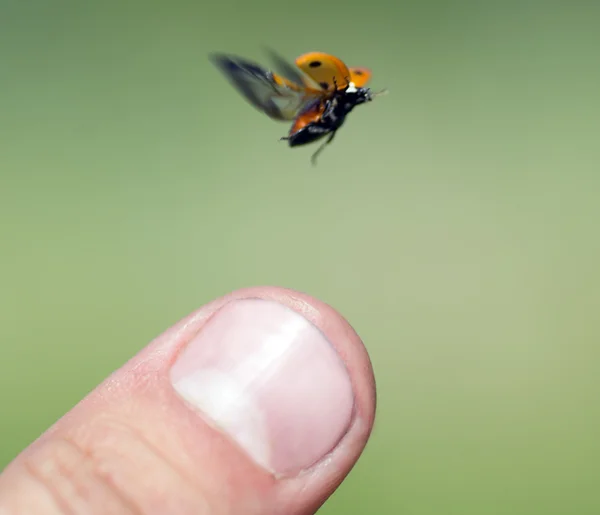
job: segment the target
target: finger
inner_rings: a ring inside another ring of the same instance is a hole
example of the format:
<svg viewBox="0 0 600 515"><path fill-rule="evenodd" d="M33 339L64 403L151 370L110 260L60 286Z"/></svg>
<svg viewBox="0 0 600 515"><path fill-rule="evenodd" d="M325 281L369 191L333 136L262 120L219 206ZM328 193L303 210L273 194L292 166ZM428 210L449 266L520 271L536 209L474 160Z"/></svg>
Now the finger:
<svg viewBox="0 0 600 515"><path fill-rule="evenodd" d="M110 377L13 461L0 477L0 513L48 513L239 514L313 514L349 472L365 446L374 422L375 386L370 362L360 339L345 320L329 306L309 296L285 289L267 287L241 290L209 303L165 332Z"/></svg>

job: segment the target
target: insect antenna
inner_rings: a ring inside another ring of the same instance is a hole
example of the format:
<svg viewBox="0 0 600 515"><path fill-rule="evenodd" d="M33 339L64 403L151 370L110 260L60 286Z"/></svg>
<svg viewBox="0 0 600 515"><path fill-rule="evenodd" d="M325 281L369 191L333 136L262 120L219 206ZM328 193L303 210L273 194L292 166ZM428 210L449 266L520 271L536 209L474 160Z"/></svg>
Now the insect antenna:
<svg viewBox="0 0 600 515"><path fill-rule="evenodd" d="M382 89L382 90L375 92L373 92L371 93L372 97L375 97L387 95L389 92L389 90L387 89Z"/></svg>

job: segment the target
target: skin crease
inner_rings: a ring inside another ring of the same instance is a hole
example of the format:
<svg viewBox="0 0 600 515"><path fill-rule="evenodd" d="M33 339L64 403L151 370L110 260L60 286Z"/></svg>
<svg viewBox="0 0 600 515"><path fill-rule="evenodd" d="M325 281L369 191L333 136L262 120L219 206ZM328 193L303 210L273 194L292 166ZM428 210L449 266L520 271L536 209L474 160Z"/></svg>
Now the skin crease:
<svg viewBox="0 0 600 515"><path fill-rule="evenodd" d="M376 403L375 381L369 357L360 339L345 319L330 306L303 293L276 287L257 287L237 291L208 303L167 330L106 380L18 456L0 475L0 515L24 514L101 513L130 514L286 514L313 514L341 483L362 453L373 427ZM353 416L350 428L333 451L318 463L294 477L277 478L258 466L227 437L214 428L176 394L169 380L169 370L179 353L219 308L233 300L250 298L274 300L300 313L320 329L336 349L348 369L355 397Z"/></svg>

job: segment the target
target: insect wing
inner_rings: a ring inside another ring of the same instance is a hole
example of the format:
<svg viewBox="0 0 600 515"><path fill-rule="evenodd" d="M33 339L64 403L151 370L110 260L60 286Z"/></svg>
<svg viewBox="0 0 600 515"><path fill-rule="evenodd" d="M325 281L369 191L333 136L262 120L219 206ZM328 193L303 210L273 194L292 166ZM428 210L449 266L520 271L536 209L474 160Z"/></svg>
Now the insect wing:
<svg viewBox="0 0 600 515"><path fill-rule="evenodd" d="M314 96L302 86L275 74L250 61L237 57L220 54L211 54L211 60L246 99L249 103L275 120L286 121L292 120L305 105L313 100Z"/></svg>
<svg viewBox="0 0 600 515"><path fill-rule="evenodd" d="M270 48L264 48L269 57L277 73L286 79L298 85L304 84L305 78L301 72L296 67L291 64L282 56Z"/></svg>
<svg viewBox="0 0 600 515"><path fill-rule="evenodd" d="M351 80L356 87L359 88L365 87L371 78L372 74L371 70L367 68L361 67L349 67L350 75Z"/></svg>
<svg viewBox="0 0 600 515"><path fill-rule="evenodd" d="M322 87L311 79L309 76L301 72L296 66L291 64L287 60L270 48L264 48L278 74L296 84L300 85L304 85L304 87L316 95L318 94L322 94Z"/></svg>
<svg viewBox="0 0 600 515"><path fill-rule="evenodd" d="M347 66L337 57L321 52L309 52L298 57L295 62L298 67L313 80L320 85L323 90L330 92L346 88L351 78L350 72Z"/></svg>

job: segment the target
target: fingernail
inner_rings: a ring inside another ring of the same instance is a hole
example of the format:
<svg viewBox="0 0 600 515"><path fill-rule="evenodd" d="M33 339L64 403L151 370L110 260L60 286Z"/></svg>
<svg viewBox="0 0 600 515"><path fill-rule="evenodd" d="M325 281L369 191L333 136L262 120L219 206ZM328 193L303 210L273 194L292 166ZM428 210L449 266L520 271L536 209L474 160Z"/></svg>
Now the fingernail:
<svg viewBox="0 0 600 515"><path fill-rule="evenodd" d="M347 430L351 421L354 400L350 379L344 363L321 331L298 313L277 302L248 298L227 304L214 315L180 355L171 370L171 381L176 391L215 425L230 436L259 465L278 475L291 476L316 463L334 449Z"/></svg>

